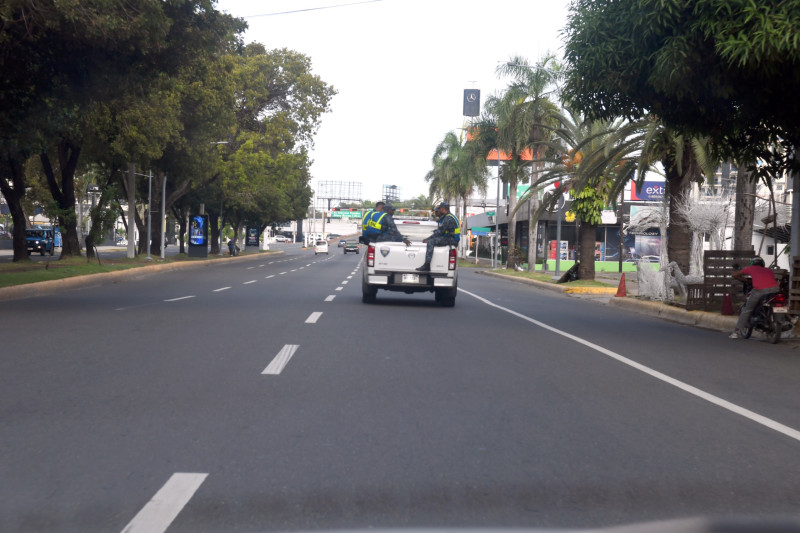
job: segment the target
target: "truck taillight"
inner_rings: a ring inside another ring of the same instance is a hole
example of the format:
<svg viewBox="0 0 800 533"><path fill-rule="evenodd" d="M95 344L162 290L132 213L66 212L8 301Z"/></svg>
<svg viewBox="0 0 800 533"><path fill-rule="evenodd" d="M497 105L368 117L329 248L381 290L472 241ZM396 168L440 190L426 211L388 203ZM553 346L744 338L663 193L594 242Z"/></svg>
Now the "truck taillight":
<svg viewBox="0 0 800 533"><path fill-rule="evenodd" d="M457 250L455 249L450 249L449 252L449 258L448 269L451 270L455 270L456 268L457 256Z"/></svg>
<svg viewBox="0 0 800 533"><path fill-rule="evenodd" d="M367 266L370 267L374 267L375 257L375 248L373 245L369 245L367 251Z"/></svg>

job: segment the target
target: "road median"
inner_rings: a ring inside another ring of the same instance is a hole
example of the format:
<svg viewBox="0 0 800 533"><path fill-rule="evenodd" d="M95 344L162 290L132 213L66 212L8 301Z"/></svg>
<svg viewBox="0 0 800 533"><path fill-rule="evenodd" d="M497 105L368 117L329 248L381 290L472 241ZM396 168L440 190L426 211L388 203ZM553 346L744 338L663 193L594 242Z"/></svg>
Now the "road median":
<svg viewBox="0 0 800 533"><path fill-rule="evenodd" d="M92 287L138 279L157 273L226 264L232 261L242 261L258 259L263 259L268 255L259 253L229 257L209 259L178 261L160 263L146 264L115 271L80 275L59 279L42 281L0 288L0 301L7 301L35 297L54 293L58 291ZM274 251L269 254L282 254L282 251Z"/></svg>

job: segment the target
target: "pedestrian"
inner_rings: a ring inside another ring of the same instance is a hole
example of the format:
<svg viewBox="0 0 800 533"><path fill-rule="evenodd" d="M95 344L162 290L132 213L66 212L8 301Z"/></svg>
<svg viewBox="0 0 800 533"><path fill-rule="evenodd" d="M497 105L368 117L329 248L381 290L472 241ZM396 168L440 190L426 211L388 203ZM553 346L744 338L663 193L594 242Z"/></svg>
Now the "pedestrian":
<svg viewBox="0 0 800 533"><path fill-rule="evenodd" d="M437 246L453 246L457 245L460 239L460 221L449 209L449 204L442 202L437 206L440 217L439 226L430 237L423 240L427 245L424 264L415 270L419 271L429 271L434 249Z"/></svg>
<svg viewBox="0 0 800 533"><path fill-rule="evenodd" d="M737 271L732 274L733 278L746 283L751 282L752 288L742 309L737 321L736 328L729 338L735 339L739 338L738 331L748 327L750 315L760 301L763 296L779 292L779 286L772 270L766 267L763 258L756 256L751 261L749 266Z"/></svg>
<svg viewBox="0 0 800 533"><path fill-rule="evenodd" d="M236 254L236 246L233 240L231 238L228 243L229 253L231 257L235 256Z"/></svg>
<svg viewBox="0 0 800 533"><path fill-rule="evenodd" d="M362 235L359 241L363 244L368 244L372 241L373 243L380 233L380 213L383 212L385 204L382 200L375 203L375 208L368 211L362 219ZM378 224L377 229L372 225L373 222ZM377 214L377 220L374 220Z"/></svg>
<svg viewBox="0 0 800 533"><path fill-rule="evenodd" d="M408 246L411 244L409 240L401 235L393 219L395 208L390 202L383 207L384 215L381 220L380 233L375 241L380 242L403 242Z"/></svg>

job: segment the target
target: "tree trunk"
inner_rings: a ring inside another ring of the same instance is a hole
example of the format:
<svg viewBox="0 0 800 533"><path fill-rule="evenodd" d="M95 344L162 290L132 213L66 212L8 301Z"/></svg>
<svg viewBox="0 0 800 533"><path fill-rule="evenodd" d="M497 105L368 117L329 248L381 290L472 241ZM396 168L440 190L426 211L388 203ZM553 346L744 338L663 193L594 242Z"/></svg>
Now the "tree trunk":
<svg viewBox="0 0 800 533"><path fill-rule="evenodd" d="M25 237L25 231L27 227L27 219L22 206L22 200L25 193L24 170L22 159L17 155L8 155L4 159L0 176L0 190L6 200L13 222L13 262L28 261L27 245Z"/></svg>
<svg viewBox="0 0 800 533"><path fill-rule="evenodd" d="M50 192L58 206L59 212L57 217L59 224L63 229L61 257L72 256L81 256L81 248L77 228L77 217L75 209L76 201L74 185L74 177L81 149L67 141L59 141L57 148L59 162L60 188L49 157L47 153L40 154L40 159Z"/></svg>
<svg viewBox="0 0 800 533"><path fill-rule="evenodd" d="M661 235L662 240L667 238L667 245L668 259L677 263L682 272L689 272L691 259L691 232L688 222L678 212L679 199L690 192L691 182L699 170L693 159L693 151L690 144L686 143L683 152L683 159L679 162L671 155L666 156L662 161L665 170L667 190L669 205L669 218L668 235Z"/></svg>
<svg viewBox="0 0 800 533"><path fill-rule="evenodd" d="M518 180L515 175L509 182L509 191L507 200L508 210L508 235L507 258L507 269L515 270L517 265L517 259L518 255L516 251L517 250L516 239L516 224L517 216L515 211L516 205L517 184Z"/></svg>
<svg viewBox="0 0 800 533"><path fill-rule="evenodd" d="M185 240L188 223L187 225L187 218L184 216L179 218L180 250L181 255L186 253L186 248Z"/></svg>
<svg viewBox="0 0 800 533"><path fill-rule="evenodd" d="M597 228L597 225L581 221L580 234L580 251L579 276L581 280L595 280L595 263L594 259Z"/></svg>
<svg viewBox="0 0 800 533"><path fill-rule="evenodd" d="M669 224L667 236L661 236L662 239L666 237L668 245L668 257L670 261L675 261L683 272L690 272L691 240L691 231L687 222L682 215L679 214L677 208L680 198L689 191L689 183L681 185L680 180L674 180L667 185L667 191L669 195Z"/></svg>
<svg viewBox="0 0 800 533"><path fill-rule="evenodd" d="M751 173L742 166L739 167L736 185L735 219L733 241L733 250L748 251L753 249L752 239L755 208L755 203L756 183L751 177Z"/></svg>
<svg viewBox="0 0 800 533"><path fill-rule="evenodd" d="M219 255L221 250L220 245L221 219L219 212L208 210L207 211L209 215L210 237L210 255Z"/></svg>
<svg viewBox="0 0 800 533"><path fill-rule="evenodd" d="M538 241L538 218L534 218L534 214L538 208L538 200L533 195L529 197L528 204L528 254L527 252L528 271L535 272L536 266Z"/></svg>

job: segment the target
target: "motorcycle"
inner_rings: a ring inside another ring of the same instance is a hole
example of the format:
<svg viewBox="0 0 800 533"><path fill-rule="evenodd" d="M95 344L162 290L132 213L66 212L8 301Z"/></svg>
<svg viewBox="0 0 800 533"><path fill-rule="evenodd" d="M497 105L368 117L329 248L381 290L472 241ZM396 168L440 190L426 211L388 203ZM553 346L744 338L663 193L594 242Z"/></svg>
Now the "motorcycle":
<svg viewBox="0 0 800 533"><path fill-rule="evenodd" d="M793 322L788 313L789 300L786 292L782 291L762 296L749 318L749 325L745 328L739 328L739 336L747 340L755 329L765 334L769 341L774 344L779 342L783 331L787 331L793 328ZM743 303L739 312L745 307Z"/></svg>

